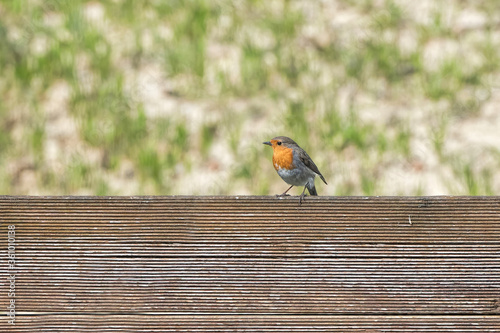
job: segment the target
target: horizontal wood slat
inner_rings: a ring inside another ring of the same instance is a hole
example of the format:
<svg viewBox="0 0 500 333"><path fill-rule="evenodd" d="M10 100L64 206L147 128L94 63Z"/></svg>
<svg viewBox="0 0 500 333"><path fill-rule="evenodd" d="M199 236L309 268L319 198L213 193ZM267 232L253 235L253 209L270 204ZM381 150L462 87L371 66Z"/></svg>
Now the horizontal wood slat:
<svg viewBox="0 0 500 333"><path fill-rule="evenodd" d="M497 313L500 296L500 259L492 260L477 259L472 263L464 263L459 260L430 259L410 260L341 260L337 259L283 260L273 259L250 260L246 259L236 260L154 260L141 258L129 260L53 260L43 263L19 261L19 271L16 285L19 307L27 311L49 311L112 312L119 307L120 311L131 312L137 311L184 312L200 311L205 312L313 313Z"/></svg>
<svg viewBox="0 0 500 333"><path fill-rule="evenodd" d="M356 256L419 256L496 257L500 250L500 202L496 197L356 198L307 198L305 203L299 206L296 198L277 199L272 197L243 197L238 199L223 197L71 198L54 201L49 198L5 198L0 201L0 211L4 222L18 224L18 232L22 237L19 255L72 256L135 256L139 255L190 256ZM0 246L5 246L7 241L4 236L0 241Z"/></svg>
<svg viewBox="0 0 500 333"><path fill-rule="evenodd" d="M15 225L17 331L138 331L145 327L149 331L316 331L349 332L365 331L494 332L500 331L500 197L309 197L299 206L297 197L18 197L0 196L0 249L8 246L7 225ZM6 259L0 266L0 309L6 309L9 303ZM0 319L0 331L11 329L3 311L4 320Z"/></svg>
<svg viewBox="0 0 500 333"><path fill-rule="evenodd" d="M38 331L49 332L115 332L119 331L130 332L245 332L359 332L367 333L384 332L458 332L462 333L473 332L500 332L500 316L353 316L331 316L319 315L315 316L237 315L150 315L140 315L70 315L20 316L16 325L16 332L33 332L32 328L36 327Z"/></svg>

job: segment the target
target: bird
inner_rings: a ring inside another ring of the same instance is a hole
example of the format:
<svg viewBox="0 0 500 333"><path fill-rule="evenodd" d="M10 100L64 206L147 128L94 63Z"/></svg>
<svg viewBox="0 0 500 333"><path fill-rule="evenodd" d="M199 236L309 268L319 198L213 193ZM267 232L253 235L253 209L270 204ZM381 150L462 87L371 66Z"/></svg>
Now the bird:
<svg viewBox="0 0 500 333"><path fill-rule="evenodd" d="M305 189L307 188L311 196L318 196L314 182L316 176L319 176L324 183L328 184L316 165L304 149L301 148L295 141L288 137L284 136L278 136L268 141L262 143L273 147L273 158L272 156L273 165L279 176L287 183L291 186L278 197L286 196L288 191L294 186L305 186L299 199L300 205L305 195Z"/></svg>

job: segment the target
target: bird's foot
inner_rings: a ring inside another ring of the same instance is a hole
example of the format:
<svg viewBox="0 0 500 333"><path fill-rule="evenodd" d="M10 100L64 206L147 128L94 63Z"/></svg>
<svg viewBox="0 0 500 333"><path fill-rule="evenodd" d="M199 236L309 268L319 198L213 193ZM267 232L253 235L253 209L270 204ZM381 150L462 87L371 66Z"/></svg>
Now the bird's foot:
<svg viewBox="0 0 500 333"><path fill-rule="evenodd" d="M276 197L283 197L290 196L290 194L287 194L286 192L281 194L276 194Z"/></svg>
<svg viewBox="0 0 500 333"><path fill-rule="evenodd" d="M303 192L299 197L299 205L303 204L302 203L305 199L306 196Z"/></svg>

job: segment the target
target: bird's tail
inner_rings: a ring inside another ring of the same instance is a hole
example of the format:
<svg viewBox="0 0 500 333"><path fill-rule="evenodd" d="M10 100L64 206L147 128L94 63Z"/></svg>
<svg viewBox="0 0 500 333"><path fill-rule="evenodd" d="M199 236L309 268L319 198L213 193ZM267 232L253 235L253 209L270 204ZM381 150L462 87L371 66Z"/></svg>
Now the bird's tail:
<svg viewBox="0 0 500 333"><path fill-rule="evenodd" d="M314 184L311 186L308 184L306 184L306 188L307 188L311 196L316 196L318 195Z"/></svg>

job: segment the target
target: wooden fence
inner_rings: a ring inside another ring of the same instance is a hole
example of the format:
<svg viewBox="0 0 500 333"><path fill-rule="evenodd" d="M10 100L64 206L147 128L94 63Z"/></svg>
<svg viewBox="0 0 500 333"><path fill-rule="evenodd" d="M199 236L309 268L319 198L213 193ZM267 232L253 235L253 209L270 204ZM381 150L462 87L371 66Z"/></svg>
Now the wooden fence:
<svg viewBox="0 0 500 333"><path fill-rule="evenodd" d="M300 207L297 198L253 197L0 197L0 275L0 332L428 332L500 332L500 197L307 197Z"/></svg>

